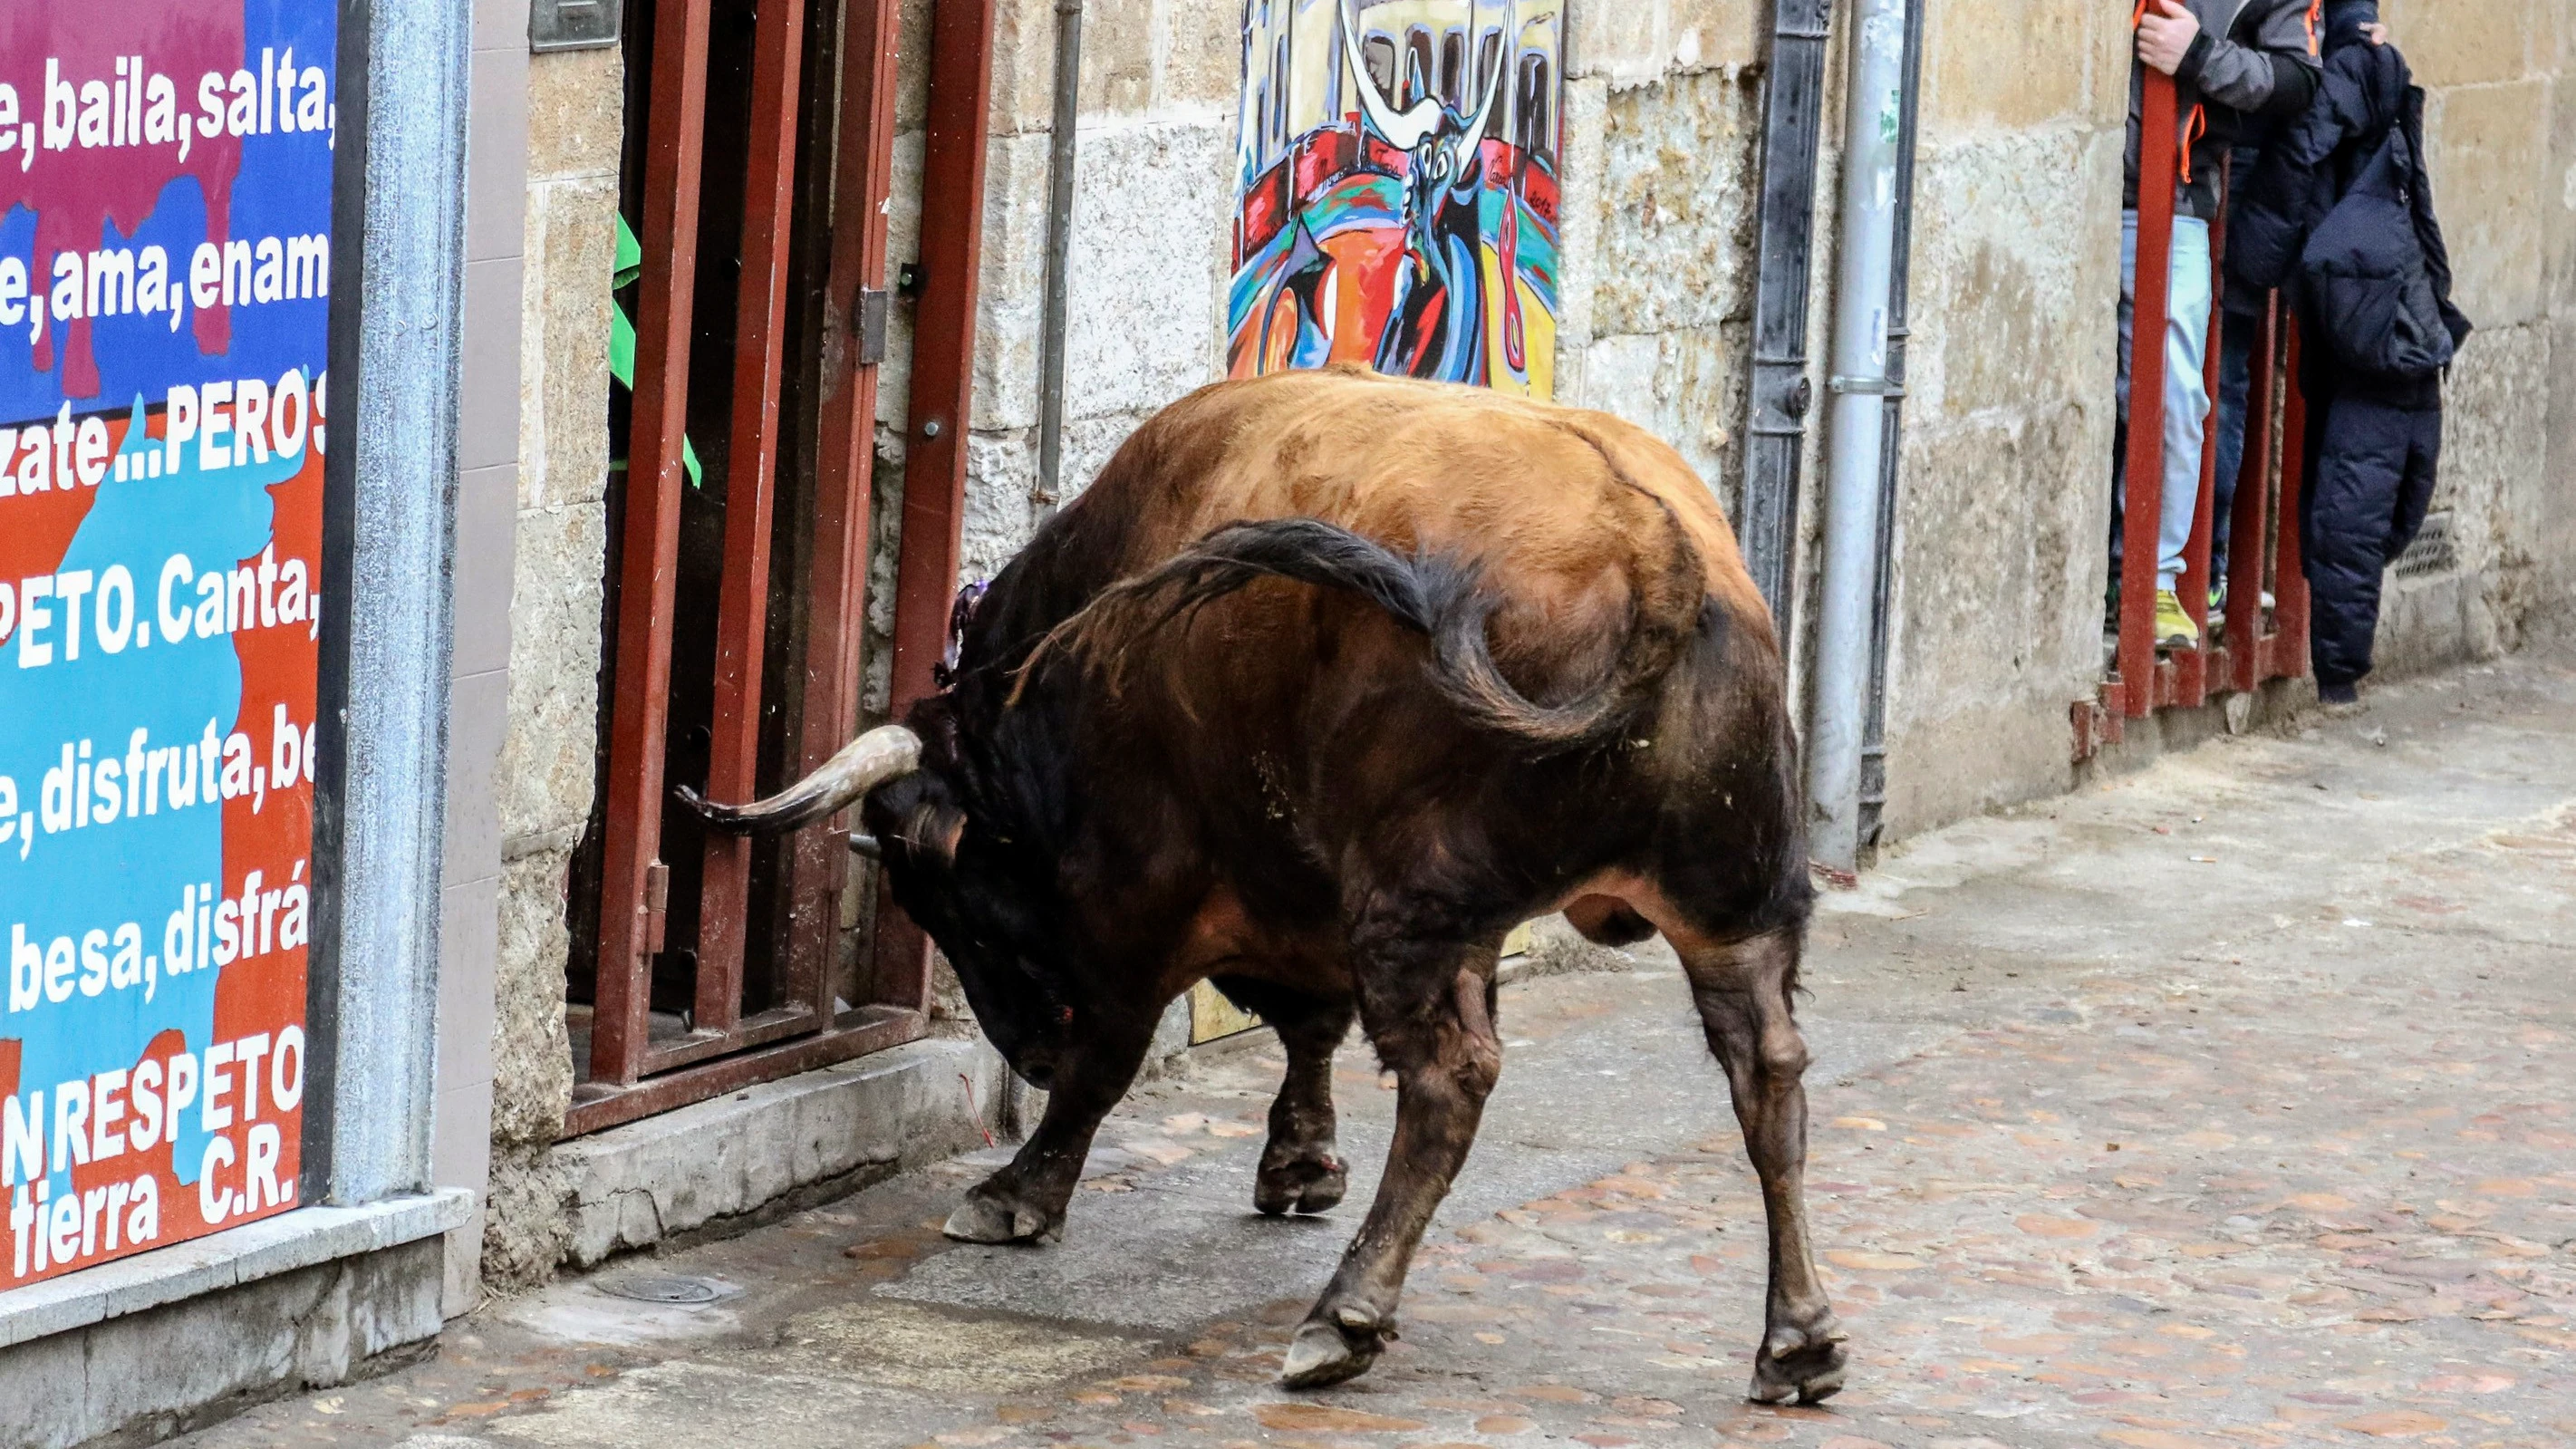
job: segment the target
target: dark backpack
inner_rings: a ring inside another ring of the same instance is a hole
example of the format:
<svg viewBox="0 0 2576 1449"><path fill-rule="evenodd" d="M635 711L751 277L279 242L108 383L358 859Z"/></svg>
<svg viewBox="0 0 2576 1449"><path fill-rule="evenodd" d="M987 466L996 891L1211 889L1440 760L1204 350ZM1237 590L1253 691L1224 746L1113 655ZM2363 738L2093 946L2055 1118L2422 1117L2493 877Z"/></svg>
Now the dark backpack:
<svg viewBox="0 0 2576 1449"><path fill-rule="evenodd" d="M2425 379L2447 368L2470 327L2448 300L2448 260L2432 213L2420 151L2420 93L2408 86L2397 118L2387 125L2376 148L2352 172L2340 198L2307 238L2298 266L2304 314L2345 369L2390 379Z"/></svg>
<svg viewBox="0 0 2576 1449"><path fill-rule="evenodd" d="M2401 128L2391 125L2377 150L2357 173L2345 194L2309 238L2299 268L2308 305L2303 309L2345 367L2362 373L2393 378L2422 378L2448 365L2456 351L2413 221L2409 148Z"/></svg>

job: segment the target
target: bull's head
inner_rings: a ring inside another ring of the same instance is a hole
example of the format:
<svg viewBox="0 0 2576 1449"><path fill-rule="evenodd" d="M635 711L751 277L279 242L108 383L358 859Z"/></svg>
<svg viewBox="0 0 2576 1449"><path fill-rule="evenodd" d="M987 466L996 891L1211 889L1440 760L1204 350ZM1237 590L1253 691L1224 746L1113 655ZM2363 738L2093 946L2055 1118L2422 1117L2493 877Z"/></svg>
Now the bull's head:
<svg viewBox="0 0 2576 1449"><path fill-rule="evenodd" d="M1058 996L1063 933L1054 919L1052 882L991 831L971 830L952 729L941 729L950 701L938 696L916 708L912 719L934 737L926 760L924 740L913 728L893 724L864 733L812 774L770 799L739 807L710 802L683 785L674 792L715 830L738 835L775 835L824 820L858 804L865 831L850 838L853 851L883 860L897 903L938 943L955 969L985 1034L1022 1077L1041 1089L1050 1086L1072 1038L1074 1010Z"/></svg>

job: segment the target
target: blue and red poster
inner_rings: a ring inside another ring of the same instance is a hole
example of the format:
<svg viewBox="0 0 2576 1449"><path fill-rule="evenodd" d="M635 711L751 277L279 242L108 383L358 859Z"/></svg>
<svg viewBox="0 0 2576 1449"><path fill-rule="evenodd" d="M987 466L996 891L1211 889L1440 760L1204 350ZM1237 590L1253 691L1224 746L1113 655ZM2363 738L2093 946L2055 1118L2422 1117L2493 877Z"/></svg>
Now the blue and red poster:
<svg viewBox="0 0 2576 1449"><path fill-rule="evenodd" d="M7 1226L0 1287L16 1286L287 1210L296 1203L307 1054L304 1027L312 902L313 788L337 40L333 0L0 0L0 948L7 963L0 1035L0 1185Z"/></svg>

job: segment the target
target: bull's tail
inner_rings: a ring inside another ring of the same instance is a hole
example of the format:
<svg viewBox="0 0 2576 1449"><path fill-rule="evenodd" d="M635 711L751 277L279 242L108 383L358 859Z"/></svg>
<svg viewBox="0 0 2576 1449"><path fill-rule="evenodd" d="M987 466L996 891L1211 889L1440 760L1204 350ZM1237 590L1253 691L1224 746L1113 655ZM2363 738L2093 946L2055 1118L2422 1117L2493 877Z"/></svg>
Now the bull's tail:
<svg viewBox="0 0 2576 1449"><path fill-rule="evenodd" d="M1673 548L1660 577L1639 581L1627 638L1608 675L1590 692L1561 704L1543 705L1526 698L1501 672L1491 652L1487 624L1505 599L1480 585L1474 567L1440 555L1404 556L1367 537L1318 519L1294 518L1227 525L1154 569L1108 588L1049 633L1021 668L1023 686L1051 651L1064 650L1115 667L1130 645L1153 631L1262 578L1275 578L1358 594L1431 643L1431 678L1444 697L1473 725L1548 749L1582 748L1625 721L1677 659L1696 621L1701 591L1698 559L1675 521L1669 525Z"/></svg>

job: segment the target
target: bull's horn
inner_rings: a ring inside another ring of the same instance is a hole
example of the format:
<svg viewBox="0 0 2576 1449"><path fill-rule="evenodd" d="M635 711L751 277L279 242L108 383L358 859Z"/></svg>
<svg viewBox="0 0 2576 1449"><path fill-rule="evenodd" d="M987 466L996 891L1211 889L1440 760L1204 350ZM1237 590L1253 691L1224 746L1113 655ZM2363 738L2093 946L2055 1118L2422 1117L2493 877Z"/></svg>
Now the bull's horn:
<svg viewBox="0 0 2576 1449"><path fill-rule="evenodd" d="M919 768L921 739L905 726L887 725L861 735L808 777L769 799L739 807L709 801L685 785L674 790L680 800L715 829L728 834L765 836L784 833L836 814L881 785Z"/></svg>

